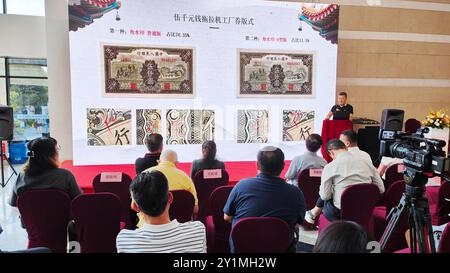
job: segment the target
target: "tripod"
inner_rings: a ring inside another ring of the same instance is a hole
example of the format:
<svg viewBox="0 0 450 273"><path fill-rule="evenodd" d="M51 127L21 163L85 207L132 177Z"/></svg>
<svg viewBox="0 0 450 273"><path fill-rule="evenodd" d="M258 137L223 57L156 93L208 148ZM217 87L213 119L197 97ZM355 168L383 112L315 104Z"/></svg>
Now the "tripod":
<svg viewBox="0 0 450 273"><path fill-rule="evenodd" d="M380 241L382 250L384 250L392 234L406 210L408 207L409 213L410 241L410 247L411 253L435 253L436 251L434 241L430 214L428 200L425 196L426 185L429 177L423 173L420 173L413 169L407 168L405 175L406 188L398 206L392 209L388 216L389 222L383 235Z"/></svg>
<svg viewBox="0 0 450 273"><path fill-rule="evenodd" d="M3 149L3 142L4 141L0 140L0 152L1 170L1 185L3 189L7 184L12 177L13 175L17 175L17 173L16 171L9 160L5 155ZM6 182L5 183L4 165L4 161L6 158L6 161L9 165L13 172L14 173L10 175Z"/></svg>

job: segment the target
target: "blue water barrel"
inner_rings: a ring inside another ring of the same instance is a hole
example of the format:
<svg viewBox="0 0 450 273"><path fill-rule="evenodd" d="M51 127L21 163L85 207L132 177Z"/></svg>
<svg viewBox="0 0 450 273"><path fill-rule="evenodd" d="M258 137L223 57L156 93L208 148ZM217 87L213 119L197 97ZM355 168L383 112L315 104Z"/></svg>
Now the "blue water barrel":
<svg viewBox="0 0 450 273"><path fill-rule="evenodd" d="M11 141L9 144L9 158L12 164L22 164L26 162L27 160L27 152L26 141Z"/></svg>

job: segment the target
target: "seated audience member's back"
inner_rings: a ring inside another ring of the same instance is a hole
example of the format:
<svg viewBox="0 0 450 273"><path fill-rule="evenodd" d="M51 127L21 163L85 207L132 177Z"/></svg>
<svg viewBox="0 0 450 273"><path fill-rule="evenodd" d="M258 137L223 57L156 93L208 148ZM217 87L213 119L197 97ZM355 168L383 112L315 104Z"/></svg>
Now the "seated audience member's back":
<svg viewBox="0 0 450 273"><path fill-rule="evenodd" d="M294 157L285 176L289 184L297 186L298 185L297 180L299 175L302 171L306 169L317 168L322 168L327 164L326 160L321 157L317 155L317 151L319 150L323 143L321 136L317 134L310 134L305 141L306 145L307 151L302 155Z"/></svg>
<svg viewBox="0 0 450 273"><path fill-rule="evenodd" d="M287 222L294 234L295 224L301 224L305 215L306 207L303 194L300 189L287 183L279 176L284 167L284 154L279 148L268 146L259 151L258 156L258 168L259 172L256 178L250 178L241 180L232 190L224 208L224 218L228 221L232 221L233 226L239 220L248 217L277 217Z"/></svg>
<svg viewBox="0 0 450 273"><path fill-rule="evenodd" d="M191 168L191 172L190 174L191 178L194 178L195 174L199 171L207 169L221 169L225 170L225 164L222 162L216 159L216 154L217 150L216 145L214 141L207 141L203 143L202 148L202 158L197 160L194 160L192 165Z"/></svg>
<svg viewBox="0 0 450 273"><path fill-rule="evenodd" d="M342 132L341 133L339 139L344 143L348 150L348 152L360 160L364 161L370 165L373 165L373 163L370 155L366 152L359 149L357 140L358 136L356 132L352 130L346 130Z"/></svg>
<svg viewBox="0 0 450 273"><path fill-rule="evenodd" d="M176 220L170 220L169 215L169 209L173 199L173 195L169 192L169 188L167 180L163 173L155 171L138 174L131 184L132 204L132 208L138 212L142 212L145 222L141 228L134 230L122 230L117 237L116 243L118 252L127 253L206 253L206 239L205 226L200 222L196 221L192 222L180 223Z"/></svg>
<svg viewBox="0 0 450 273"><path fill-rule="evenodd" d="M66 192L69 196L72 199L81 194L81 190L76 182L75 178L71 172L65 169L59 168L59 146L56 140L50 137L41 137L30 141L27 146L29 158L22 172L18 174L15 185L13 187L9 202L10 206L16 206L18 196L22 193L28 190L39 189L54 189Z"/></svg>
<svg viewBox="0 0 450 273"><path fill-rule="evenodd" d="M358 224L354 222L336 221L331 224L323 231L320 233L313 250L314 253L368 253L368 243L371 241L370 236L366 230Z"/></svg>
<svg viewBox="0 0 450 273"><path fill-rule="evenodd" d="M135 164L135 170L137 174L149 168L157 165L160 158L160 155L163 148L163 137L159 134L149 134L145 140L145 144L149 152L149 153L145 154L144 157L136 159Z"/></svg>

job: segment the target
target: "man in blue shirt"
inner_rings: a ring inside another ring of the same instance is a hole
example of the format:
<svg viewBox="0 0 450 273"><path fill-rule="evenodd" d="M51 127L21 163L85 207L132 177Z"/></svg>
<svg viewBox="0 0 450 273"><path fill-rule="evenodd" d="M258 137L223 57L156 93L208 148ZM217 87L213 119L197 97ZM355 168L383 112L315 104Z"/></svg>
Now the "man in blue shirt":
<svg viewBox="0 0 450 273"><path fill-rule="evenodd" d="M279 177L284 167L284 154L278 147L268 146L262 149L258 152L257 161L258 173L257 177L245 179L241 180L232 190L224 208L224 219L234 225L238 220L249 217L277 217L287 222L292 232L292 243L289 250L295 252L298 237L293 235L296 234L296 225L302 223L305 215L306 207L303 194L300 189L285 182L285 180ZM230 237L230 243L231 251L234 252L233 242Z"/></svg>
<svg viewBox="0 0 450 273"><path fill-rule="evenodd" d="M306 169L312 169L319 168L321 169L328 164L323 158L317 155L317 151L319 150L323 143L321 136L317 134L312 134L307 137L305 142L307 150L304 154L294 157L292 161L288 170L285 175L287 182L295 186L298 186L298 177L301 172Z"/></svg>

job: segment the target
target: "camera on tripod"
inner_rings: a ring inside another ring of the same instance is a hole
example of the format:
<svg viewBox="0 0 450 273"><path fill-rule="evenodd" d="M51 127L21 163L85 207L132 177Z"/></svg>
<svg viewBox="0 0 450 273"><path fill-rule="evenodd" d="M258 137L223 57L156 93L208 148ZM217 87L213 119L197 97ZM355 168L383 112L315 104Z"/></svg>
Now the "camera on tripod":
<svg viewBox="0 0 450 273"><path fill-rule="evenodd" d="M381 126L379 135L380 143L380 156L394 157L402 159L406 167L417 172L426 173L428 177L435 176L442 176L442 174L449 171L450 167L450 157L446 157L443 147L445 147L446 142L442 140L425 138L424 135L429 132L429 128L420 128L414 133L406 133L401 131L403 123L404 111L395 109L385 109L383 112Z"/></svg>
<svg viewBox="0 0 450 273"><path fill-rule="evenodd" d="M438 176L449 180L445 173L449 171L450 157L446 157L443 148L447 143L441 140L425 138L423 135L429 132L429 128L421 128L415 133L410 133L402 132L404 114L404 110L390 109L384 109L382 115L381 126L379 134L380 144L380 156L396 157L402 159L406 168L404 174L405 186L405 190L398 206L390 211L387 217L388 223L384 233L380 240L381 248L384 251L392 235L403 215L408 211L408 220L410 232L410 249L411 253L432 253L436 252L433 236L431 218L428 201L426 197L426 185L431 177Z"/></svg>

